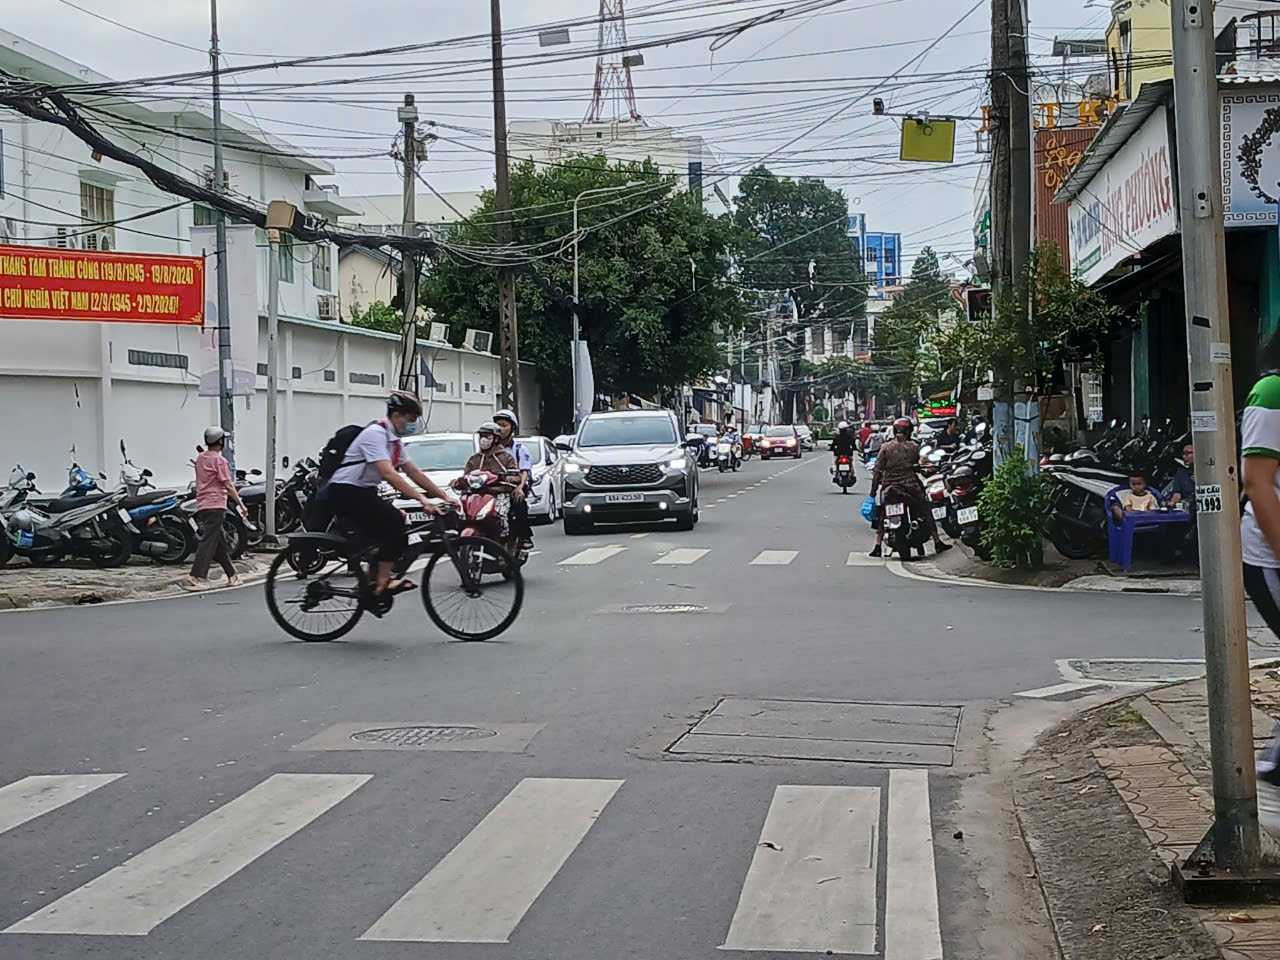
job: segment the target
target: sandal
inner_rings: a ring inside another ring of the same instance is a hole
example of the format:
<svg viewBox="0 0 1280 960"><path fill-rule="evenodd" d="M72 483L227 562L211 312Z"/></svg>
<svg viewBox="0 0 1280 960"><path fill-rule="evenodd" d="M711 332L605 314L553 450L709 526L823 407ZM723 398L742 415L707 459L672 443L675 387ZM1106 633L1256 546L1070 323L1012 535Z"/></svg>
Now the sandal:
<svg viewBox="0 0 1280 960"><path fill-rule="evenodd" d="M233 575L227 578L226 587L238 587L242 585L242 579L237 575Z"/></svg>
<svg viewBox="0 0 1280 960"><path fill-rule="evenodd" d="M411 581L407 579L403 579L395 582L388 583L384 590L375 592L375 595L384 595L393 596L416 589L416 585Z"/></svg>
<svg viewBox="0 0 1280 960"><path fill-rule="evenodd" d="M178 582L179 586L184 590L190 592L199 592L209 589L209 585L207 582L198 580L193 577L189 576Z"/></svg>

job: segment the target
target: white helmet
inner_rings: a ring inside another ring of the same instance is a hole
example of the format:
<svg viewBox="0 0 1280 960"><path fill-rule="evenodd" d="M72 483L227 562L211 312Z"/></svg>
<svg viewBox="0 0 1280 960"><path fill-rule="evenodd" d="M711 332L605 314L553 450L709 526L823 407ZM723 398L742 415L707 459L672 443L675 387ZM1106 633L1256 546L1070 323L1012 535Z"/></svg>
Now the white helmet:
<svg viewBox="0 0 1280 960"><path fill-rule="evenodd" d="M840 421L838 424L838 430L843 431L848 429L849 425L847 421Z"/></svg>

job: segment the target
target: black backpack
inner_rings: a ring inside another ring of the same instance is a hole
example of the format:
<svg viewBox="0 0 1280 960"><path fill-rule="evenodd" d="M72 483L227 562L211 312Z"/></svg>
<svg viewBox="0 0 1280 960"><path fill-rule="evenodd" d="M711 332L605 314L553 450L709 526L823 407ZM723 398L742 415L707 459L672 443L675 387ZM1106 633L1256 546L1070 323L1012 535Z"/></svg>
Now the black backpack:
<svg viewBox="0 0 1280 960"><path fill-rule="evenodd" d="M318 472L321 483L326 483L343 463L347 450L351 444L364 428L364 426L353 424L340 428L326 443L320 453Z"/></svg>

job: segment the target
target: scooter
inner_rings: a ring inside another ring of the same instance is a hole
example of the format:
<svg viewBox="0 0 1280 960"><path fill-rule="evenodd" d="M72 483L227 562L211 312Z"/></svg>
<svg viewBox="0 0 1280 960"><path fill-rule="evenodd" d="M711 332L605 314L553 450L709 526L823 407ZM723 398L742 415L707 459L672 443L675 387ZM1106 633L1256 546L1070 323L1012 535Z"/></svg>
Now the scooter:
<svg viewBox="0 0 1280 960"><path fill-rule="evenodd" d="M840 486L843 494L848 494L850 488L857 482L850 456L845 455L836 456L835 464L832 469L833 482Z"/></svg>
<svg viewBox="0 0 1280 960"><path fill-rule="evenodd" d="M900 560L909 561L912 557L912 550L919 550L923 555L923 548L929 537L928 530L923 518L915 515L915 510L905 502L897 488L887 488L884 493L884 512L883 523L889 548L897 553Z"/></svg>
<svg viewBox="0 0 1280 960"><path fill-rule="evenodd" d="M512 521L508 522L509 535L504 538L501 533L501 518L498 511L498 495L511 493L512 485L503 481L503 477L489 471L475 470L454 481L453 486L462 492L463 522L462 536L481 536L497 542L516 560L517 568L522 566L528 561L528 552L521 549L519 536ZM482 558L481 573L499 573L508 579L514 571L497 558Z"/></svg>
<svg viewBox="0 0 1280 960"><path fill-rule="evenodd" d="M35 474L23 471L19 464L11 473L8 489L0 500L0 518L4 535L0 537L0 566L15 554L27 557L36 565L55 564L68 555L86 557L98 567L114 567L124 565L133 550L138 531L127 512L120 506L125 494L115 494L89 499L81 505L56 500L51 506L66 507L59 512L51 512L26 501L28 494L39 492L35 485Z"/></svg>
<svg viewBox="0 0 1280 960"><path fill-rule="evenodd" d="M716 463L718 470L722 473L731 470L735 471L739 468L741 461L740 451L735 451L736 443L726 436L719 439L716 443Z"/></svg>

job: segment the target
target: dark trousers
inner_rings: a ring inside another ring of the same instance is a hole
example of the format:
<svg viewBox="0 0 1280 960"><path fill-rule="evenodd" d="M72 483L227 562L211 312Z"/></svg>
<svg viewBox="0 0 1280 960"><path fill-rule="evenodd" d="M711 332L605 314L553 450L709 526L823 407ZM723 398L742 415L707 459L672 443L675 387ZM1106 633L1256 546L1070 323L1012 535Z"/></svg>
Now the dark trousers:
<svg viewBox="0 0 1280 960"><path fill-rule="evenodd" d="M224 509L199 510L197 514L198 535L199 541L190 575L198 579L207 579L212 560L216 559L229 578L237 574L224 539L222 526L225 513Z"/></svg>
<svg viewBox="0 0 1280 960"><path fill-rule="evenodd" d="M390 562L398 559L407 547L407 535L404 515L390 502L381 498L375 487L362 487L348 484L330 483L327 488L327 499L340 520L352 527L357 533L375 542L378 546L378 560Z"/></svg>
<svg viewBox="0 0 1280 960"><path fill-rule="evenodd" d="M532 540L532 529L529 517L528 500L528 490L526 496L517 501L512 497L512 512L511 516L514 527L514 531L522 541Z"/></svg>

